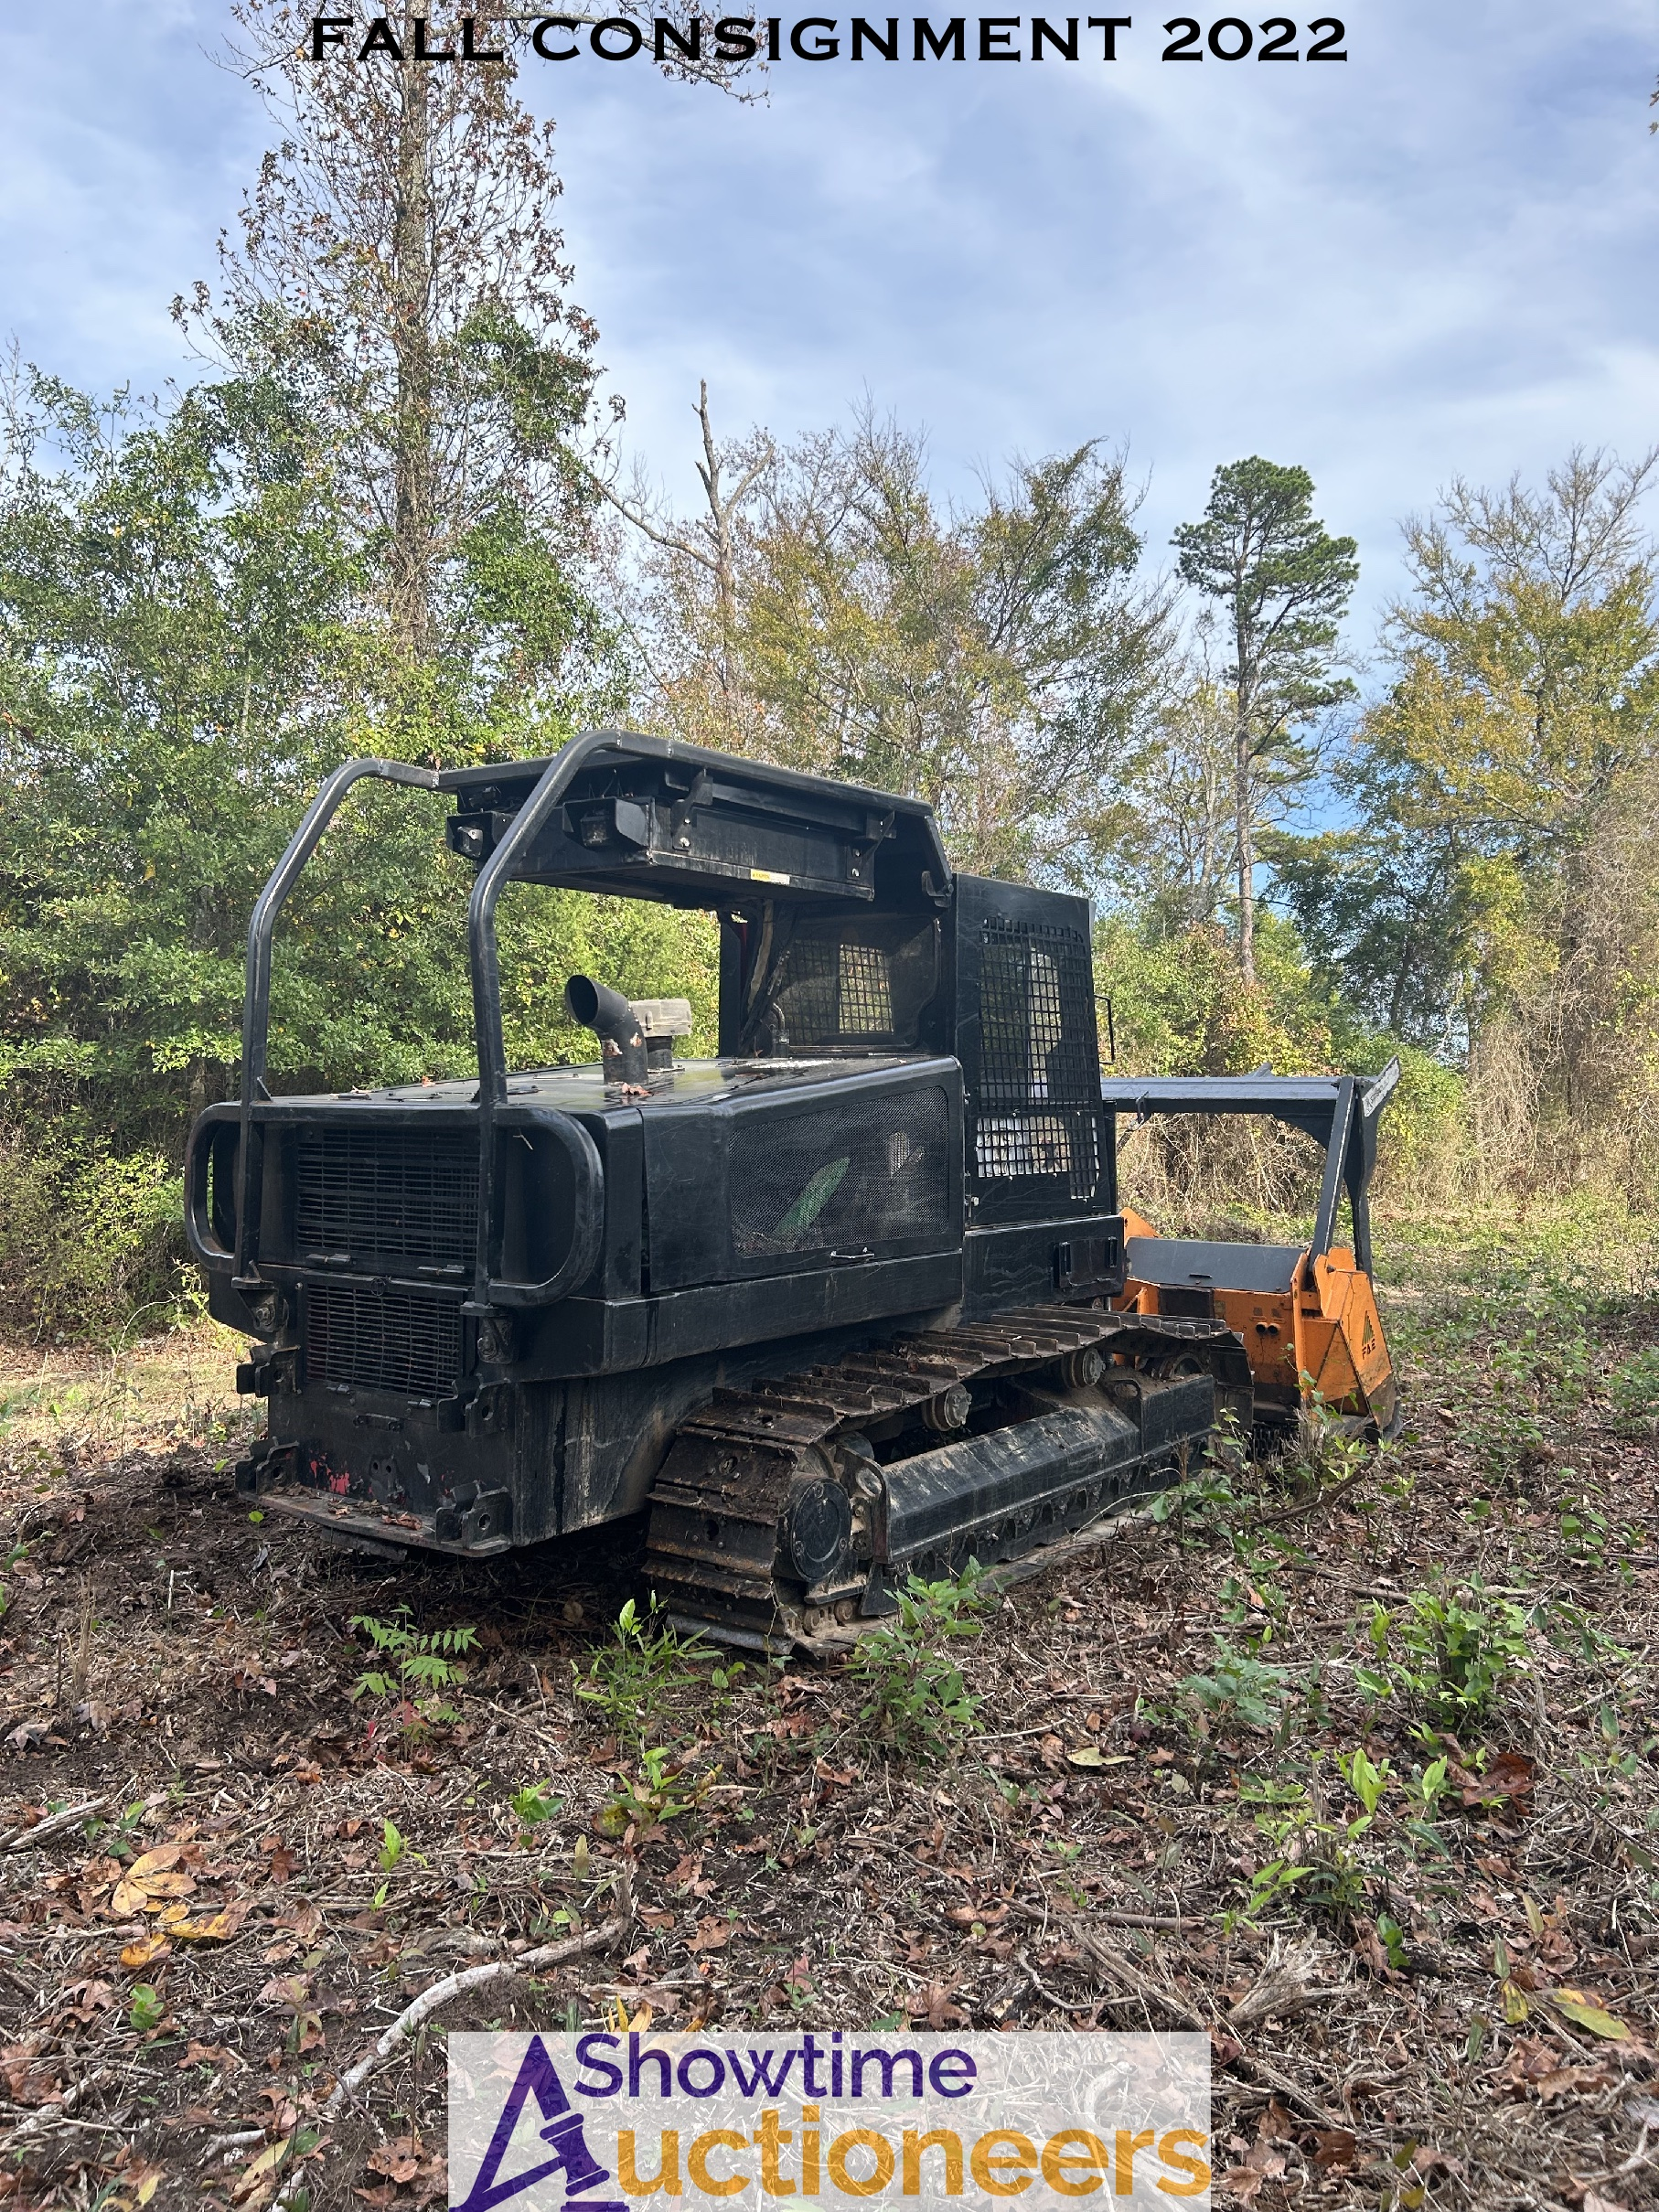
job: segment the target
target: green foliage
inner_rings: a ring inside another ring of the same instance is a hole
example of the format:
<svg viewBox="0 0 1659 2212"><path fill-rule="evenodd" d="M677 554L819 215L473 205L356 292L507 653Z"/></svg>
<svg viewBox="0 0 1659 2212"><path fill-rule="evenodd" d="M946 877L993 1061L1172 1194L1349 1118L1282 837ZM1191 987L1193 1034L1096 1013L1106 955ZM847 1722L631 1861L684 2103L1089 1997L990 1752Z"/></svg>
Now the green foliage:
<svg viewBox="0 0 1659 2212"><path fill-rule="evenodd" d="M716 1769L705 1769L688 1780L684 1766L665 1747L641 1745L637 1775L620 1777L615 1795L597 1816L600 1831L615 1839L633 1830L637 1842L642 1842L656 1829L700 1805L716 1779Z"/></svg>
<svg viewBox="0 0 1659 2212"><path fill-rule="evenodd" d="M551 1780L526 1785L512 1794L508 1803L522 1830L530 1831L553 1819L562 1808L564 1801L552 1794L554 1786Z"/></svg>
<svg viewBox="0 0 1659 2212"><path fill-rule="evenodd" d="M1649 1346L1632 1353L1613 1367L1607 1378L1607 1394L1612 1410L1613 1424L1622 1434L1633 1437L1652 1436L1659 1432L1659 1346Z"/></svg>
<svg viewBox="0 0 1659 2212"><path fill-rule="evenodd" d="M154 1985L141 1982L134 1985L130 1993L129 2024L135 2032L145 2035L159 2027L167 2015L166 2000Z"/></svg>
<svg viewBox="0 0 1659 2212"><path fill-rule="evenodd" d="M1366 712L1333 777L1354 826L1272 845L1269 858L1324 981L1366 1019L1446 1057L1467 1055L1478 1127L1475 1165L1487 1180L1568 1181L1574 1173L1622 1174L1631 1192L1652 1188L1651 1111L1659 1020L1659 880L1652 852L1653 791L1659 766L1659 572L1636 512L1654 467L1576 450L1536 491L1516 480L1493 493L1456 481L1434 515L1407 529L1412 591L1392 612L1395 683Z"/></svg>
<svg viewBox="0 0 1659 2212"><path fill-rule="evenodd" d="M468 540L489 570L447 657L411 667L371 602L376 558L349 511L340 452L319 437L294 385L272 371L199 385L161 411L119 398L105 408L39 375L18 379L0 431L0 1322L96 1329L177 1291L182 1245L176 1171L190 1115L232 1088L238 1061L245 932L254 897L324 775L352 753L456 764L555 749L590 711L576 619L542 646L565 676L539 685L534 715L507 668L526 620L546 626L555 604L546 557L508 559L514 524L499 512ZM474 1072L464 914L473 871L444 848L443 801L371 786L348 800L285 913L277 937L270 1035L273 1085L326 1089ZM633 995L690 995L709 1037L718 964L712 924L653 906L517 886L502 907L503 1020L517 1064L589 1058L593 1041L563 1019L562 977L587 968Z"/></svg>
<svg viewBox="0 0 1659 2212"><path fill-rule="evenodd" d="M1179 1685L1179 1694L1197 1709L1204 1730L1230 1737L1245 1731L1269 1732L1278 1726L1283 1714L1288 1669L1262 1662L1220 1640L1210 1672L1189 1675Z"/></svg>
<svg viewBox="0 0 1659 2212"><path fill-rule="evenodd" d="M469 1624L429 1632L413 1629L408 1606L401 1606L390 1623L367 1615L353 1616L348 1626L366 1639L373 1653L387 1664L364 1671L350 1693L355 1700L366 1696L398 1701L406 1725L450 1725L460 1715L442 1694L463 1684L467 1672L463 1657L476 1646L478 1631Z"/></svg>
<svg viewBox="0 0 1659 2212"><path fill-rule="evenodd" d="M1344 1781L1361 1803L1366 1817L1375 1815L1392 1778L1390 1761L1385 1758L1380 1768L1375 1765L1362 1747L1356 1747L1345 1760L1339 1756L1336 1763Z"/></svg>
<svg viewBox="0 0 1659 2212"><path fill-rule="evenodd" d="M662 1727L664 1702L697 1680L692 1662L705 1652L697 1638L681 1639L667 1622L666 1608L653 1594L643 1613L632 1598L624 1605L615 1625L611 1643L594 1656L584 1675L573 1662L575 1693L579 1700L601 1710L620 1736L641 1746Z"/></svg>
<svg viewBox="0 0 1659 2212"><path fill-rule="evenodd" d="M1370 1620L1370 1639L1384 1669L1356 1671L1362 1687L1374 1696L1397 1694L1415 1705L1430 1729L1457 1731L1487 1720L1504 1688L1528 1665L1527 1617L1520 1607L1475 1583L1456 1591L1430 1588L1414 1592L1405 1610L1396 1615L1377 1605Z"/></svg>
<svg viewBox="0 0 1659 2212"><path fill-rule="evenodd" d="M860 1640L847 1672L867 1693L859 1715L883 1747L902 1759L933 1762L949 1757L977 1727L979 1698L969 1691L959 1668L941 1644L981 1633L982 1569L972 1560L958 1576L930 1583L913 1574L897 1596L898 1618Z"/></svg>

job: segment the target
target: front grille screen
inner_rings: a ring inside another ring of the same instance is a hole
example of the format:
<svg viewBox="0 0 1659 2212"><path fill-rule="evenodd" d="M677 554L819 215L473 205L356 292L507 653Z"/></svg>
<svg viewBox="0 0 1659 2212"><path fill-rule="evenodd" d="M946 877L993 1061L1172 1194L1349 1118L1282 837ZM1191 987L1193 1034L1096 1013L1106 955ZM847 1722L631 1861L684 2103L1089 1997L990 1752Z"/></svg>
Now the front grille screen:
<svg viewBox="0 0 1659 2212"><path fill-rule="evenodd" d="M1099 1079L1089 953L1086 938L1076 931L999 918L984 922L980 953L981 1038L975 1137L975 1169L981 1180L1065 1179L1071 1198L1086 1199L1096 1191L1101 1165Z"/></svg>
<svg viewBox="0 0 1659 2212"><path fill-rule="evenodd" d="M464 1132L364 1126L303 1128L297 1138L295 1239L302 1257L315 1252L352 1256L391 1256L415 1262L471 1266L476 1251L478 1169L477 1142Z"/></svg>
<svg viewBox="0 0 1659 2212"><path fill-rule="evenodd" d="M738 1120L732 1176L733 1241L739 1256L756 1258L820 1251L856 1251L949 1233L949 1112L946 1093L936 1087L917 1087L787 1117L767 1114Z"/></svg>
<svg viewBox="0 0 1659 2212"><path fill-rule="evenodd" d="M453 1392L462 1366L462 1322L458 1300L391 1288L380 1292L344 1285L311 1285L305 1293L304 1345L306 1381L379 1389L411 1396L440 1396Z"/></svg>

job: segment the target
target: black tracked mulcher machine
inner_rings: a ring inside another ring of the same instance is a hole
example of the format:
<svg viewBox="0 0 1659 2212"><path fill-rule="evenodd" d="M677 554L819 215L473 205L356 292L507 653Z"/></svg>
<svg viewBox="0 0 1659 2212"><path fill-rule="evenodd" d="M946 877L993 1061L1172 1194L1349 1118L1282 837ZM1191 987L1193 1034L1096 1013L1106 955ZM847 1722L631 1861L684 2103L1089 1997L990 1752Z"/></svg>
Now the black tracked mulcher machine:
<svg viewBox="0 0 1659 2212"><path fill-rule="evenodd" d="M904 1578L1012 1560L1065 1541L1126 1497L1168 1483L1203 1445L1223 1405L1250 1416L1250 1363L1229 1316L1119 1309L1130 1280L1116 1194L1114 1119L1102 1099L1086 901L953 872L926 805L648 737L594 732L546 760L444 772L359 759L327 781L262 894L251 923L241 1097L199 1117L187 1156L187 1221L216 1317L255 1340L238 1382L269 1400L268 1433L235 1471L241 1492L352 1541L482 1557L647 1514L644 1579L680 1623L755 1646L832 1644L888 1610ZM368 776L450 795L449 847L478 866L467 925L480 1078L335 1095L272 1096L265 1083L273 924L349 786ZM572 978L563 1003L597 1038L592 1064L508 1072L495 936L498 897L515 881L638 896L719 917L719 1057L677 1057L690 1019L684 1000L627 1001L598 981Z"/></svg>

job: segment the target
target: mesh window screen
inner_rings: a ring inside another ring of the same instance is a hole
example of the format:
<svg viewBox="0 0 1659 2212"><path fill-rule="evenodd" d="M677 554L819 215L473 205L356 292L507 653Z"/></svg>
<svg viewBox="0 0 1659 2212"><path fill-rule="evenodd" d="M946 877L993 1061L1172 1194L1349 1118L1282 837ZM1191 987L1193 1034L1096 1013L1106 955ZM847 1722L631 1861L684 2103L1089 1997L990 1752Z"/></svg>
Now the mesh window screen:
<svg viewBox="0 0 1659 2212"><path fill-rule="evenodd" d="M756 1258L827 1250L857 1250L948 1233L950 1222L948 1104L944 1091L929 1085L862 1099L845 1099L814 1113L744 1117L735 1149L743 1167L732 1183L733 1239L739 1256Z"/></svg>
<svg viewBox="0 0 1659 2212"><path fill-rule="evenodd" d="M799 922L773 963L750 1030L771 1026L786 1037L792 1051L908 1050L915 1045L922 1016L937 985L937 925L904 918L837 919Z"/></svg>
<svg viewBox="0 0 1659 2212"><path fill-rule="evenodd" d="M980 967L981 1042L975 1155L976 1172L983 1179L1065 1178L1072 1198L1086 1198L1095 1191L1100 1169L1099 1071L1095 1045L1091 966L1086 940L1074 930L998 918L983 924Z"/></svg>

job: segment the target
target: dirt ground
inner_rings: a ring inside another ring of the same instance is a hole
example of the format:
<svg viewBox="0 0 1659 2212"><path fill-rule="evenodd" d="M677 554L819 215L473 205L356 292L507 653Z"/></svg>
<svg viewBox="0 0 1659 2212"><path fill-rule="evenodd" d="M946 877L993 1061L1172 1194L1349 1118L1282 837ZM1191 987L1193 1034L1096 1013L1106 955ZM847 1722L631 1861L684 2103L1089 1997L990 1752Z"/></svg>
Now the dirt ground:
<svg viewBox="0 0 1659 2212"><path fill-rule="evenodd" d="M231 1394L234 1341L205 1324L114 1355L13 1346L0 1362L0 2194L26 2206L409 2207L444 2202L444 2035L483 2025L1207 2029L1214 2042L1219 2185L1248 2205L1628 2207L1659 2203L1659 1728L1654 1715L1659 1312L1640 1266L1589 1283L1536 1256L1503 1262L1422 1247L1396 1253L1386 1318L1409 1395L1405 1436L1382 1453L1314 1432L1274 1463L1205 1476L1066 1565L966 1603L974 1635L944 1639L937 1603L852 1673L843 1667L744 1665L615 1628L633 1585L632 1535L473 1569L348 1552L231 1497L229 1473L252 1417ZM348 2095L336 2087L420 1993L460 1972L556 1944L575 1955L456 1993Z"/></svg>

